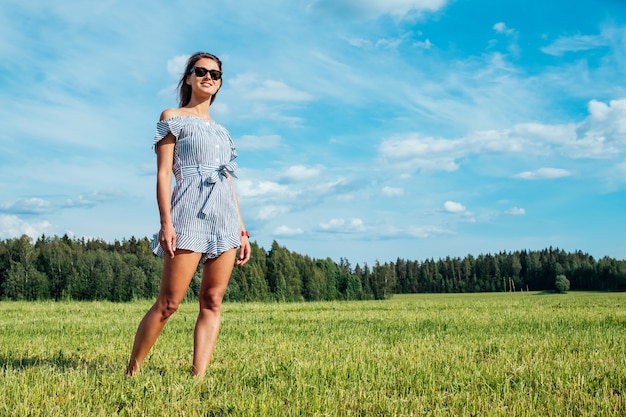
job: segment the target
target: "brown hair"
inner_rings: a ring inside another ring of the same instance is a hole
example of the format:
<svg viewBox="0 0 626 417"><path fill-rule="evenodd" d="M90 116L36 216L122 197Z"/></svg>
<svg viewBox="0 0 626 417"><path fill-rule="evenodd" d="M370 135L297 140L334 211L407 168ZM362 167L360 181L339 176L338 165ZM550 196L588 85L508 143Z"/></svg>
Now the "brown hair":
<svg viewBox="0 0 626 417"><path fill-rule="evenodd" d="M197 61L203 58L207 58L212 60L216 62L220 71L222 70L222 63L220 59L216 56L212 54L205 52L198 52L189 57L184 71L180 80L178 84L179 94L179 103L180 107L184 107L190 102L191 96L191 86L186 83L187 78L191 70L195 65ZM217 93L211 97L210 103L212 104Z"/></svg>

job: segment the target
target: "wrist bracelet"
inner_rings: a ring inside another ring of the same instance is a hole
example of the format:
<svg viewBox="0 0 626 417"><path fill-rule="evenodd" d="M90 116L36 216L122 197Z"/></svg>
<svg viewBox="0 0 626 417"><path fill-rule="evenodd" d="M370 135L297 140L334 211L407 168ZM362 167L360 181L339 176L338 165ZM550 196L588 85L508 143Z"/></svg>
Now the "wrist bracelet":
<svg viewBox="0 0 626 417"><path fill-rule="evenodd" d="M244 230L241 233L242 238L244 236L245 236L249 238L250 235L248 231Z"/></svg>

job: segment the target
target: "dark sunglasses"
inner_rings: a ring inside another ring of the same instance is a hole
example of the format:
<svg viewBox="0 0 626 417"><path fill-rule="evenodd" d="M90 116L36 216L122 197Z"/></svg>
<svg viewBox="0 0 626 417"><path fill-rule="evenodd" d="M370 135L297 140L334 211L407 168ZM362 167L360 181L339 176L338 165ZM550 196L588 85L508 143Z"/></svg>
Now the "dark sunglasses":
<svg viewBox="0 0 626 417"><path fill-rule="evenodd" d="M211 79L216 81L221 79L222 75L222 71L216 70L211 69L211 70L201 67L192 67L189 72L190 75L193 71L197 77L204 77L207 73L210 75Z"/></svg>

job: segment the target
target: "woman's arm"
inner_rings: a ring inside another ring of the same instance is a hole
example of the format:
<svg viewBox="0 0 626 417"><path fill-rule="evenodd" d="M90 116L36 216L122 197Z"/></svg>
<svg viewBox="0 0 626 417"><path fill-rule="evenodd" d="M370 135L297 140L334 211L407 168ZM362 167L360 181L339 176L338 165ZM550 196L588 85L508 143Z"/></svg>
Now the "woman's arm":
<svg viewBox="0 0 626 417"><path fill-rule="evenodd" d="M228 179L231 185L231 188L233 192L235 201L237 208L240 225L240 228L242 232L241 239L241 244L239 250L239 257L236 262L237 265L244 265L250 259L251 253L251 247L248 236L243 234L244 231L246 231L241 212L238 199L231 176L228 174Z"/></svg>
<svg viewBox="0 0 626 417"><path fill-rule="evenodd" d="M160 217L161 228L159 236L160 244L164 251L173 258L176 247L176 236L171 217L171 195L172 173L175 140L173 135L170 133L156 145L157 161L157 178L156 191L157 201Z"/></svg>

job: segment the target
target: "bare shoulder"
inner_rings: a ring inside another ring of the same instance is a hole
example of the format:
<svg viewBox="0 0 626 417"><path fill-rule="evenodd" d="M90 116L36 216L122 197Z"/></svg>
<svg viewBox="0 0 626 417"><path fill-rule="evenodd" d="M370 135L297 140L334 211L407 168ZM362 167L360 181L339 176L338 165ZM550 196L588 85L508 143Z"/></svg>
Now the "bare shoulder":
<svg viewBox="0 0 626 417"><path fill-rule="evenodd" d="M180 115L180 109L174 108L170 108L163 110L163 111L160 116L160 121L172 118Z"/></svg>

